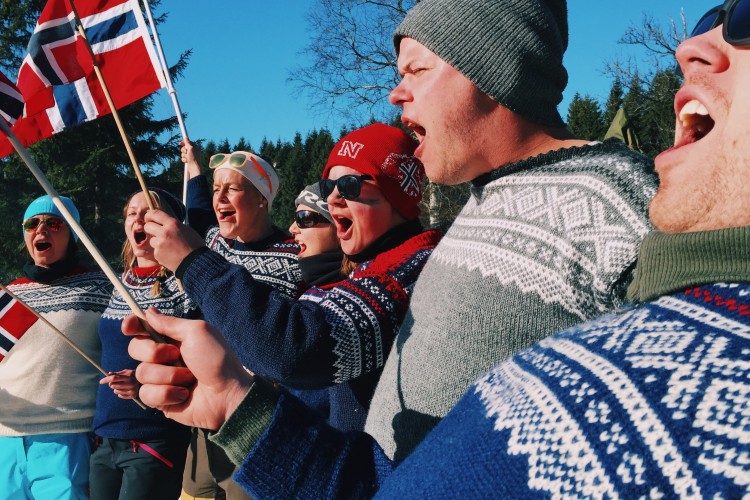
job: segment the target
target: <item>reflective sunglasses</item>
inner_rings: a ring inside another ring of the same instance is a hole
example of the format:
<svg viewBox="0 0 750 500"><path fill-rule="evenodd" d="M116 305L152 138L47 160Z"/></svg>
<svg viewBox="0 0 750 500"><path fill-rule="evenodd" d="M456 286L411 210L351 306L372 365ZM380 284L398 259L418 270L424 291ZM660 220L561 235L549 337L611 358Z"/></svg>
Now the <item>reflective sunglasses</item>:
<svg viewBox="0 0 750 500"><path fill-rule="evenodd" d="M691 33L690 37L698 36L711 30L723 24L722 34L725 41L730 44L736 46L745 46L750 45L750 0L727 0L722 4L711 9L700 19Z"/></svg>
<svg viewBox="0 0 750 500"><path fill-rule="evenodd" d="M25 220L22 224L24 230L28 232L36 230L40 223L45 224L50 231L56 232L60 230L65 224L63 220L59 218L55 217L49 217L45 219L42 219L38 217L32 217Z"/></svg>
<svg viewBox="0 0 750 500"><path fill-rule="evenodd" d="M340 196L347 200L356 200L360 195L363 180L373 180L373 177L369 175L359 175L349 174L341 177L335 180L329 179L324 179L319 182L319 187L321 192L321 196L324 200L328 198L335 188L337 188Z"/></svg>
<svg viewBox="0 0 750 500"><path fill-rule="evenodd" d="M330 224L330 221L320 214L314 211L310 210L300 210L295 213L295 217L294 221L299 228L310 228L316 225L321 223Z"/></svg>

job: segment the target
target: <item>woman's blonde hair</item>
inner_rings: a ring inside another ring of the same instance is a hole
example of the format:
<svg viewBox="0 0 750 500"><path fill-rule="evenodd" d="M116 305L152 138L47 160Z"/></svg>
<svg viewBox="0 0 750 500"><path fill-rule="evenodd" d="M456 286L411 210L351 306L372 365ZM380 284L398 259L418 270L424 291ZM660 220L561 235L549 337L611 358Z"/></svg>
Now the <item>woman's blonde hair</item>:
<svg viewBox="0 0 750 500"><path fill-rule="evenodd" d="M126 236L121 253L123 264L123 277L128 275L137 262L137 259L133 251L130 241ZM161 283L172 273L163 266L160 266L156 281L151 290L151 296L158 297L161 293ZM155 208L162 210L173 218L178 218L168 203L162 203L159 193L149 190L149 193L154 203ZM140 191L133 194L127 201L123 208L123 217L126 218L128 209L130 202L135 196L142 192Z"/></svg>

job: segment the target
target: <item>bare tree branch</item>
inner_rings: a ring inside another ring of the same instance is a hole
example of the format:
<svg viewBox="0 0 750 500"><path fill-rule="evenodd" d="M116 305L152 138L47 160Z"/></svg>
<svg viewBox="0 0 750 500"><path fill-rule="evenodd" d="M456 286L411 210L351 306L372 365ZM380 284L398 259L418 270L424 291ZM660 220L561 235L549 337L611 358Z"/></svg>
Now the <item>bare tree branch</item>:
<svg viewBox="0 0 750 500"><path fill-rule="evenodd" d="M414 0L320 0L308 16L311 35L309 43L303 52L309 62L293 69L288 78L302 92L306 93L311 100L311 108L337 115L353 123L361 123L371 118L388 121L396 112L388 103L387 96L391 89L398 81L395 54L392 43L392 33L407 11L414 4Z"/></svg>

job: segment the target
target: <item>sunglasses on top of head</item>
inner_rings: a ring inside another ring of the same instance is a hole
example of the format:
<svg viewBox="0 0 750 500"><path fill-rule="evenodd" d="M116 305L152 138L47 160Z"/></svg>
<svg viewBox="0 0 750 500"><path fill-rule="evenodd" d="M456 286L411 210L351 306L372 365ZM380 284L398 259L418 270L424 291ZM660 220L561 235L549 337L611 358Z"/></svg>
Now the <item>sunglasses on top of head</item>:
<svg viewBox="0 0 750 500"><path fill-rule="evenodd" d="M362 184L364 180L371 180L374 178L369 175L360 175L351 174L342 176L337 179L324 179L318 182L322 198L327 199L336 187L340 196L347 200L355 200L360 196Z"/></svg>
<svg viewBox="0 0 750 500"><path fill-rule="evenodd" d="M45 219L42 219L38 217L32 217L25 220L22 224L24 230L28 232L36 230L38 226L42 223L51 231L56 232L60 230L65 224L63 220L59 218L55 217L49 217Z"/></svg>
<svg viewBox="0 0 750 500"><path fill-rule="evenodd" d="M750 0L728 0L721 4L711 9L700 19L691 33L690 37L701 35L723 24L722 32L724 40L728 43L735 46L746 46L750 45Z"/></svg>
<svg viewBox="0 0 750 500"><path fill-rule="evenodd" d="M308 210L300 210L295 213L295 217L294 221L299 228L310 228L318 224L330 224L330 221L320 214L314 211Z"/></svg>

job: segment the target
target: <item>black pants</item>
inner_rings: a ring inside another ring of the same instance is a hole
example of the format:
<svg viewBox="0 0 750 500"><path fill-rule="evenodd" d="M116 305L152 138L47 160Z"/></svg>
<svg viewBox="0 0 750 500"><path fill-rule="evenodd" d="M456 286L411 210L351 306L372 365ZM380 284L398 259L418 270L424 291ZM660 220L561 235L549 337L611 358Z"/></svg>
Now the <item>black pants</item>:
<svg viewBox="0 0 750 500"><path fill-rule="evenodd" d="M163 439L141 442L162 457L159 458L138 443L128 440L102 438L101 443L91 456L90 463L90 500L128 500L179 499L188 439L168 440Z"/></svg>

